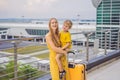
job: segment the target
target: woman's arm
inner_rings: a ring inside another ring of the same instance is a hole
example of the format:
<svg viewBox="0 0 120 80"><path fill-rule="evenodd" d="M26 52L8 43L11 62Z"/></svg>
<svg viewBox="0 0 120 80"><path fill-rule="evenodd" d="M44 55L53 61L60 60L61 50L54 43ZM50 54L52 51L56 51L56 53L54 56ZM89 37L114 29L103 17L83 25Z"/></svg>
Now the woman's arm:
<svg viewBox="0 0 120 80"><path fill-rule="evenodd" d="M48 35L46 37L46 41L51 47L55 52L60 53L66 54L68 52L66 51L61 48L55 46L53 42L51 37Z"/></svg>

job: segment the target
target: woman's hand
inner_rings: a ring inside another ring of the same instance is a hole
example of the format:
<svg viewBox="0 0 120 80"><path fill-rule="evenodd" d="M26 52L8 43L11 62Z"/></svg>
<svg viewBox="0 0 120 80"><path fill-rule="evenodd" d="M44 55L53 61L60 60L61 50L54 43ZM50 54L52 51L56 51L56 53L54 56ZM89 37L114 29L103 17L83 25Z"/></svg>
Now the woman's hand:
<svg viewBox="0 0 120 80"><path fill-rule="evenodd" d="M63 54L66 56L67 56L67 51L65 49Z"/></svg>
<svg viewBox="0 0 120 80"><path fill-rule="evenodd" d="M53 50L58 53L65 54L67 54L67 51L63 50L62 48L58 47L55 46L49 33L47 36L46 34L46 40L47 44L49 44L51 46L52 50Z"/></svg>
<svg viewBox="0 0 120 80"><path fill-rule="evenodd" d="M62 50L64 50L68 52L71 50L67 48L68 49L64 49L62 46Z"/></svg>
<svg viewBox="0 0 120 80"><path fill-rule="evenodd" d="M66 50L64 54L67 54L67 52Z"/></svg>

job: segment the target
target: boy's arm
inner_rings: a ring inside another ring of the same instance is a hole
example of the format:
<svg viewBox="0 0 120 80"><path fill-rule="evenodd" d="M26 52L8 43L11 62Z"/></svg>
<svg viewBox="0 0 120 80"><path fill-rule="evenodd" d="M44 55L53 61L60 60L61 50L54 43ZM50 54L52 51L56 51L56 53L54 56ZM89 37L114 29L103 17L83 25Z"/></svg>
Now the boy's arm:
<svg viewBox="0 0 120 80"><path fill-rule="evenodd" d="M63 50L67 49L71 44L71 42L67 42L65 46L62 47Z"/></svg>

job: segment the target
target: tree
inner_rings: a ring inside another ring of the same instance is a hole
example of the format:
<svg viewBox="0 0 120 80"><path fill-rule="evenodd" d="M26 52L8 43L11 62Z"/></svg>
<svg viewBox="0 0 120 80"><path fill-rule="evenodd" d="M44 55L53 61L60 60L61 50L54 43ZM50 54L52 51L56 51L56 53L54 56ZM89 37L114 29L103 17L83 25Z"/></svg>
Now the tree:
<svg viewBox="0 0 120 80"><path fill-rule="evenodd" d="M21 67L20 68L20 75L23 76L21 75L25 76L22 78L25 80L33 77L37 75L38 71L37 69L32 67L29 65L25 65Z"/></svg>

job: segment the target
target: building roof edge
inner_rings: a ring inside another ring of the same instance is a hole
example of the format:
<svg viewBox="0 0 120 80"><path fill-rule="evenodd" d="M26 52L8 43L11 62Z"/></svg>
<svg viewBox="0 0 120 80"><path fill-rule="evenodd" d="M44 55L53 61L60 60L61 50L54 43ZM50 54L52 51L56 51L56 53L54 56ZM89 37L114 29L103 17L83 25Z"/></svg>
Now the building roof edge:
<svg viewBox="0 0 120 80"><path fill-rule="evenodd" d="M91 0L94 7L97 8L102 1L103 0Z"/></svg>

